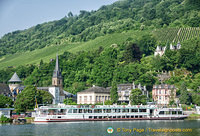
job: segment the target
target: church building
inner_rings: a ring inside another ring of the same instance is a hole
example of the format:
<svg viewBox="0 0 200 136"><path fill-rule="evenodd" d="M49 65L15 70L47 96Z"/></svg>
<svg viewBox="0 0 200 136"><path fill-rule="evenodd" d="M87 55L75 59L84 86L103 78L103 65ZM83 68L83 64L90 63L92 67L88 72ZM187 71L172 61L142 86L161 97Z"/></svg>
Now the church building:
<svg viewBox="0 0 200 136"><path fill-rule="evenodd" d="M63 90L63 80L61 72L61 69L59 67L59 63L58 54L56 57L56 61L55 68L53 72L52 81L52 85L48 87L37 87L38 90L42 90L47 91L53 96L53 104L63 103L64 99L67 97L74 97L74 95L70 93ZM9 89L14 99L15 97L16 99L17 94L24 90L25 86L21 85L22 81L21 80L18 76L16 72L14 74L9 81Z"/></svg>

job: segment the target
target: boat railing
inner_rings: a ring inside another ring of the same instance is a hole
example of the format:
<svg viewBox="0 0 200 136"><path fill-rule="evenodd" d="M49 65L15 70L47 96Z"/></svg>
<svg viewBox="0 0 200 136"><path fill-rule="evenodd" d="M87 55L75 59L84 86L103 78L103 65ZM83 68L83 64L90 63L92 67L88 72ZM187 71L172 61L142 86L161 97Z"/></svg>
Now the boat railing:
<svg viewBox="0 0 200 136"><path fill-rule="evenodd" d="M67 108L136 108L147 109L152 108L150 109L157 108L155 105L70 105L60 104L58 105L52 105L40 106L39 109L55 109L64 108L62 109ZM37 110L37 109L38 108L34 109Z"/></svg>

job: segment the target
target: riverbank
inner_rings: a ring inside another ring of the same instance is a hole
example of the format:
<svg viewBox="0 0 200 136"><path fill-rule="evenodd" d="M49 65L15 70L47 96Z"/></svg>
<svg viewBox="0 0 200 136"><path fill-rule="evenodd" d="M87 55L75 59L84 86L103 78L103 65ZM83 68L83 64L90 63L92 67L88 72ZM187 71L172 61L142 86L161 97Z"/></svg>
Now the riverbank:
<svg viewBox="0 0 200 136"><path fill-rule="evenodd" d="M30 123L34 122L34 117L27 117L23 118L26 119L26 123Z"/></svg>
<svg viewBox="0 0 200 136"><path fill-rule="evenodd" d="M0 123L8 123L12 122L12 119L8 118L4 116L1 116L0 119Z"/></svg>
<svg viewBox="0 0 200 136"><path fill-rule="evenodd" d="M34 118L32 117L27 117L23 118L19 118L13 119L12 123L13 121L13 124L21 124L30 123L34 122Z"/></svg>
<svg viewBox="0 0 200 136"><path fill-rule="evenodd" d="M189 120L193 120L200 119L200 114L190 114L187 119Z"/></svg>

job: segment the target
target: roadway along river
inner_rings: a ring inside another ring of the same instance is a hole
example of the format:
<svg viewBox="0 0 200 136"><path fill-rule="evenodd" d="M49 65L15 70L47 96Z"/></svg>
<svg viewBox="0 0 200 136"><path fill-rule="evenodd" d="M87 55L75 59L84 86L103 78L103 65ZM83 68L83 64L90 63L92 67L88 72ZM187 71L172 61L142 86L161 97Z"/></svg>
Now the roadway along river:
<svg viewBox="0 0 200 136"><path fill-rule="evenodd" d="M20 125L6 124L0 124L0 135L3 136L27 136L25 135L32 136L105 136L109 135L114 136L119 136L123 135L127 136L131 135L132 136L138 135L147 136L195 136L200 135L200 120L184 120L172 121L168 120L170 121L113 121L107 122L103 121L99 122L79 122L57 123L37 123Z"/></svg>

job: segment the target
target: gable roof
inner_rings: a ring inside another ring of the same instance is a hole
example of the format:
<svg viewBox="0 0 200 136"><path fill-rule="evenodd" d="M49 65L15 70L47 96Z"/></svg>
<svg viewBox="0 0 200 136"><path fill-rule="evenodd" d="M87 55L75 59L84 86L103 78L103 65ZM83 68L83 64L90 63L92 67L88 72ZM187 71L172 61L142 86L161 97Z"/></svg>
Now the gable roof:
<svg viewBox="0 0 200 136"><path fill-rule="evenodd" d="M94 86L90 88L82 91L81 92L77 92L80 93L90 92L99 93L110 93L110 89L103 88L103 87Z"/></svg>

